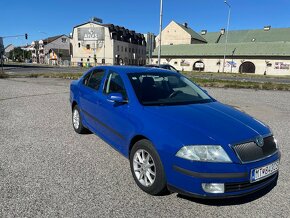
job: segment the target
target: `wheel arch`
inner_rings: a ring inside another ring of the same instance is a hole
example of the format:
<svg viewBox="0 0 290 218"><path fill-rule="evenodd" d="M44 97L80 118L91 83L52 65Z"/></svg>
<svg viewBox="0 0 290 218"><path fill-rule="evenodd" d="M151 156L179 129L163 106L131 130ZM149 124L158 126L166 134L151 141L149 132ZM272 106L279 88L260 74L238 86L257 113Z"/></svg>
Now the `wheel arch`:
<svg viewBox="0 0 290 218"><path fill-rule="evenodd" d="M72 103L72 108L71 106L72 110L76 105L78 105L76 101L74 100Z"/></svg>
<svg viewBox="0 0 290 218"><path fill-rule="evenodd" d="M133 147L135 143L141 140L145 139L149 140L148 138L143 135L135 135L131 140L129 146L128 153L128 157L130 157L130 154Z"/></svg>

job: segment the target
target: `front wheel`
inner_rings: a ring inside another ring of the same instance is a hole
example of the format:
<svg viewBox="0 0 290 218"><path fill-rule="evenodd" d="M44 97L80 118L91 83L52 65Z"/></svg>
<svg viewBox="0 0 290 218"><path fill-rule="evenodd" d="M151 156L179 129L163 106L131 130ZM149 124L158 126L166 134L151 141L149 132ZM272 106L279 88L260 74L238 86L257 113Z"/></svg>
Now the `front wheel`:
<svg viewBox="0 0 290 218"><path fill-rule="evenodd" d="M166 179L162 163L158 154L149 140L144 139L135 143L130 153L130 165L132 174L135 181L140 188L147 193L153 195L159 195L163 194L167 192Z"/></svg>

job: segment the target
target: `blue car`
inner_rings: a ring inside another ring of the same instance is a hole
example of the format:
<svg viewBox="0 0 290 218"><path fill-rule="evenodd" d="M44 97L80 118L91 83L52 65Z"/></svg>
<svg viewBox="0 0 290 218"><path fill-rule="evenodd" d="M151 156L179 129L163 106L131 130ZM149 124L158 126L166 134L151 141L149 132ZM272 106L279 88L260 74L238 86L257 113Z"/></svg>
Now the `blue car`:
<svg viewBox="0 0 290 218"><path fill-rule="evenodd" d="M78 133L92 132L100 137L123 155L129 159L132 175L137 185L144 191L152 195L160 195L169 191L202 198L217 198L234 197L248 194L277 183L280 154L276 140L268 126L256 119L240 111L219 102L210 96L201 88L179 73L157 68L109 66L93 67L77 81L72 81L70 88L70 100L72 111L72 121L74 130Z"/></svg>

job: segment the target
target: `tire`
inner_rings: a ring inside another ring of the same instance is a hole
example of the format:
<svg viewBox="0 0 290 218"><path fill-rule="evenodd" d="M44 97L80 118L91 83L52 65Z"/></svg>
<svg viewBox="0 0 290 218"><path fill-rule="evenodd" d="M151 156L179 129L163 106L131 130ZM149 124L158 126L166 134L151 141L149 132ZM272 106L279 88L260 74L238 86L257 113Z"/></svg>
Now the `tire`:
<svg viewBox="0 0 290 218"><path fill-rule="evenodd" d="M130 153L130 165L132 174L135 181L139 187L141 189L145 192L151 195L162 195L167 193L167 187L166 178L162 163L158 154L153 145L149 140L144 139L135 143ZM152 180L150 182L149 176Z"/></svg>
<svg viewBox="0 0 290 218"><path fill-rule="evenodd" d="M87 129L83 126L81 117L80 113L80 109L79 109L78 105L75 105L72 111L72 121L73 127L75 131L76 132L80 134L83 134L88 132L88 129Z"/></svg>

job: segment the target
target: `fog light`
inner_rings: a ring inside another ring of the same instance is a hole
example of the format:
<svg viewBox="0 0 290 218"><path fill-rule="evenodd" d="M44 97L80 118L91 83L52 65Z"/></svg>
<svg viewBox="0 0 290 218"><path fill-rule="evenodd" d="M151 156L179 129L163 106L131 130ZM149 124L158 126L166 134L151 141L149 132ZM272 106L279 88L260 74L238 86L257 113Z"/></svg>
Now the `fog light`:
<svg viewBox="0 0 290 218"><path fill-rule="evenodd" d="M202 183L202 187L205 192L210 193L224 193L224 183Z"/></svg>

